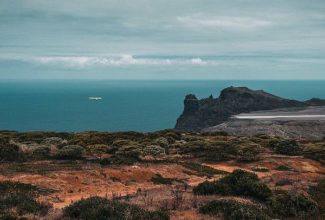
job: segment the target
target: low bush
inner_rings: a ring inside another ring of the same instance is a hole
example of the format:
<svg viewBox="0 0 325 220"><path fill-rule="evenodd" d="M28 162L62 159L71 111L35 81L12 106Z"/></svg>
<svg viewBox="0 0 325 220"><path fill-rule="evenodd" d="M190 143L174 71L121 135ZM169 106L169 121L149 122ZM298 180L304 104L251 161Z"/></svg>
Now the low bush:
<svg viewBox="0 0 325 220"><path fill-rule="evenodd" d="M188 169L195 171L198 176L204 176L211 177L215 175L221 174L222 175L228 174L228 172L211 168L211 167L196 163L180 163L182 166Z"/></svg>
<svg viewBox="0 0 325 220"><path fill-rule="evenodd" d="M284 165L280 165L274 169L277 169L275 170L282 171L292 171L293 170L290 166Z"/></svg>
<svg viewBox="0 0 325 220"><path fill-rule="evenodd" d="M262 149L260 145L252 143L246 143L244 146L240 147L239 148L237 154L237 160L240 162L251 162L256 161L260 159L258 155L261 151Z"/></svg>
<svg viewBox="0 0 325 220"><path fill-rule="evenodd" d="M161 147L157 145L149 145L145 147L142 150L141 154L144 156L158 156L165 155L165 148Z"/></svg>
<svg viewBox="0 0 325 220"><path fill-rule="evenodd" d="M211 215L213 216L220 217L226 220L252 220L250 219L259 220L268 220L272 219L259 208L253 205L243 203L233 200L226 200L222 199L224 200L217 200L209 202L201 207L200 206L199 212L203 214Z"/></svg>
<svg viewBox="0 0 325 220"><path fill-rule="evenodd" d="M228 195L232 194L231 188L228 186L224 184L222 184L218 181L212 182L206 181L202 183L201 183L193 188L193 193L197 195L216 195L214 194Z"/></svg>
<svg viewBox="0 0 325 220"><path fill-rule="evenodd" d="M64 146L64 147L58 150L54 156L57 159L67 160L72 159L81 159L84 151L83 147L76 145L67 145L69 146Z"/></svg>
<svg viewBox="0 0 325 220"><path fill-rule="evenodd" d="M8 216L8 214L25 215L23 214L45 215L51 207L48 204L40 203L35 199L41 193L39 189L33 185L13 182L0 182L0 216Z"/></svg>
<svg viewBox="0 0 325 220"><path fill-rule="evenodd" d="M58 137L51 137L47 138L44 138L46 139L42 140L41 144L48 145L53 145L58 146L62 145L65 141L62 138Z"/></svg>
<svg viewBox="0 0 325 220"><path fill-rule="evenodd" d="M299 155L302 153L302 149L303 149L296 140L280 140L276 139L270 141L268 146L273 149L276 153L287 155Z"/></svg>
<svg viewBox="0 0 325 220"><path fill-rule="evenodd" d="M103 165L114 164L118 164L131 165L137 162L141 162L142 161L140 157L141 155L141 147L137 145L127 145L119 148L111 158L105 158L100 161L101 164Z"/></svg>
<svg viewBox="0 0 325 220"><path fill-rule="evenodd" d="M54 137L58 137L64 139L70 139L73 135L72 133L60 132L59 133L53 132L49 132L35 131L33 132L25 132L17 133L13 136L20 142L24 142L27 141L39 143L39 144L43 141L48 138Z"/></svg>
<svg viewBox="0 0 325 220"><path fill-rule="evenodd" d="M168 147L169 146L169 142L167 138L163 137L160 137L156 139L152 142L164 148Z"/></svg>
<svg viewBox="0 0 325 220"><path fill-rule="evenodd" d="M133 165L134 163L141 162L141 159L137 157L123 156L117 156L115 155L109 158L104 158L100 160L100 164L105 166L106 165L110 165L114 164L119 165Z"/></svg>
<svg viewBox="0 0 325 220"><path fill-rule="evenodd" d="M281 180L280 180L274 184L277 186L281 186L292 185L293 183L293 181L288 179L283 179Z"/></svg>
<svg viewBox="0 0 325 220"><path fill-rule="evenodd" d="M179 179L171 178L165 178L160 175L161 174L156 174L155 176L151 178L151 181L155 184L159 184L170 185L174 182L184 182L180 180Z"/></svg>
<svg viewBox="0 0 325 220"><path fill-rule="evenodd" d="M270 170L270 169L266 167L254 166L256 167L252 167L251 169L256 172L269 172Z"/></svg>
<svg viewBox="0 0 325 220"><path fill-rule="evenodd" d="M83 199L72 204L64 209L63 214L65 216L73 219L88 220L94 220L92 219L101 220L111 219L126 220L168 220L169 218L168 214L164 212L158 211L152 211L154 212L147 211L137 206L119 202L115 201L111 201L104 198L98 197L92 197L87 199Z"/></svg>
<svg viewBox="0 0 325 220"><path fill-rule="evenodd" d="M318 210L317 205L315 202L303 195L298 194L294 192L291 192L277 191L268 202L269 206L273 213L276 217L284 217L288 218L313 216L314 215L318 213Z"/></svg>
<svg viewBox="0 0 325 220"><path fill-rule="evenodd" d="M193 193L200 195L210 195L215 194L228 195L247 196L261 200L265 201L272 195L271 190L264 184L260 182L256 174L255 174L241 170L235 170L234 172L224 177L219 180L212 182L204 182L193 188Z"/></svg>
<svg viewBox="0 0 325 220"><path fill-rule="evenodd" d="M46 146L41 146L36 148L31 152L31 156L35 159L46 159L50 157L50 153L51 151L50 147Z"/></svg>
<svg viewBox="0 0 325 220"><path fill-rule="evenodd" d="M317 185L313 186L310 187L309 191L314 201L315 200L317 202L320 213L320 214L325 215L325 179L322 179L318 181Z"/></svg>
<svg viewBox="0 0 325 220"><path fill-rule="evenodd" d="M0 162L6 162L15 161L19 161L24 159L23 155L19 152L19 148L17 145L11 144L9 138L4 136L0 136Z"/></svg>
<svg viewBox="0 0 325 220"><path fill-rule="evenodd" d="M96 144L94 145L89 145L85 147L85 148L87 152L88 153L92 155L98 155L101 160L102 155L106 153L110 150L110 147L108 145L102 144Z"/></svg>
<svg viewBox="0 0 325 220"><path fill-rule="evenodd" d="M304 157L319 161L324 165L325 163L325 144L324 142L320 142L318 143L312 143L306 144L303 151L303 155Z"/></svg>
<svg viewBox="0 0 325 220"><path fill-rule="evenodd" d="M204 151L205 149L205 156L208 161L225 161L233 159L236 159L238 154L238 149L235 145L230 142L226 141L218 141L211 144L205 146Z"/></svg>

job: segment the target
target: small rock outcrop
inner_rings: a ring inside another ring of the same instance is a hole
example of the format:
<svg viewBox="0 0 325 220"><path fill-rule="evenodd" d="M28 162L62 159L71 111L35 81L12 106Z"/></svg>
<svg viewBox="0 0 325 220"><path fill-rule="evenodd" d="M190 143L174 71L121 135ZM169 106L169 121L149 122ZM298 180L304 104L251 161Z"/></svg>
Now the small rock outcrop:
<svg viewBox="0 0 325 220"><path fill-rule="evenodd" d="M280 108L305 107L313 105L319 105L325 102L324 100L314 99L304 102L293 100L285 99L260 90L252 90L246 87L230 87L223 90L218 98L209 97L201 100L197 99L195 95L187 95L184 101L184 110L181 116L177 120L175 129L187 131L201 131L202 129L220 124L229 120L231 116L242 113L246 113L254 111L279 109Z"/></svg>

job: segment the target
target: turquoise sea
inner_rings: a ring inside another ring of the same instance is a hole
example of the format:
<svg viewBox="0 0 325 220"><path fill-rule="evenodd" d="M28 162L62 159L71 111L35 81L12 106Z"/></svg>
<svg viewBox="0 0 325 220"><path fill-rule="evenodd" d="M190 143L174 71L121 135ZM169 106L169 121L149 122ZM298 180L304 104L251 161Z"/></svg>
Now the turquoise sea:
<svg viewBox="0 0 325 220"><path fill-rule="evenodd" d="M88 80L0 80L0 130L32 131L36 130L57 131L88 131L92 130L101 131L154 131L174 127L177 118L183 110L183 100L186 94L192 93L201 98L211 95L217 97L222 89L229 86L245 86L255 89L262 89L266 91L283 97L301 100L306 100L314 97L325 98L325 81L226 81L222 80L198 81L128 81L108 80L104 81ZM102 100L88 100L91 96L102 97Z"/></svg>

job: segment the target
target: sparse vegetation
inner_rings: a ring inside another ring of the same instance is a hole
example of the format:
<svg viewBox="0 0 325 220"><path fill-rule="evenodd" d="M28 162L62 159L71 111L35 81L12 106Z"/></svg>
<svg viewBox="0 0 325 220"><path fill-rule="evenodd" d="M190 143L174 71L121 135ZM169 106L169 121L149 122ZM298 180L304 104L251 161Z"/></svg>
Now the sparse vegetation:
<svg viewBox="0 0 325 220"><path fill-rule="evenodd" d="M41 192L38 188L32 185L14 182L0 182L0 218L8 218L8 216L21 216L27 214L41 215L45 215L48 211L50 209L50 205L38 202L36 199Z"/></svg>
<svg viewBox="0 0 325 220"><path fill-rule="evenodd" d="M104 198L98 197L93 197L81 200L74 203L64 209L64 216L69 217L74 219L87 220L95 219L99 220L104 219L136 220L140 219L143 220L168 220L169 218L168 214L164 212L160 211L152 211L154 212L147 211L137 206L119 202L117 201L111 201Z"/></svg>
<svg viewBox="0 0 325 220"><path fill-rule="evenodd" d="M278 183L277 181L275 185L277 186L281 186L292 185L293 183L293 181L289 179L281 179L283 180L279 180Z"/></svg>
<svg viewBox="0 0 325 220"><path fill-rule="evenodd" d="M282 140L274 139L276 140L271 140L269 143L269 147L276 151L275 152L286 155L299 155L302 153L302 149L303 149L300 145L296 140Z"/></svg>
<svg viewBox="0 0 325 220"><path fill-rule="evenodd" d="M29 175L37 174L38 178L43 175L51 181L62 171L70 173L76 172L73 181L94 187L104 182L108 186L121 184L130 188L131 194L112 194L113 201L96 197L79 201L66 208L61 219L95 219L100 216L113 216L118 219L139 219L140 213L147 219L169 219L165 212L150 212L131 204L138 204L145 208L171 210L179 213L185 208L196 209L204 203L199 212L227 219L249 219L290 218L297 219L301 218L312 219L325 214L325 181L321 181L315 186L310 186L309 198L305 186L300 187L297 180L293 183L291 176L285 176L286 172L272 172L275 171L295 171L299 176L302 164L310 165L311 169L315 166L318 170L306 183L314 183L323 172L319 162L310 162L308 158L325 163L324 141L294 141L259 135L252 137L236 137L223 135L216 133L182 133L171 130L150 133L123 132L119 133L92 132L74 133L36 132L23 133L13 132L0 132L0 172L2 176ZM32 215L38 217L45 214L51 206L39 202L38 198L43 191L31 185L12 185L6 182L0 185L0 219L14 219ZM156 184L154 188L165 189L163 200L143 185L153 187L152 183ZM234 197L230 200L223 199L205 203L212 198L200 195L220 195ZM230 173L221 170L231 170L237 167L242 167L246 170L250 169L263 177L263 184L255 174L240 169ZM180 177L168 178L169 166L181 173ZM199 184L193 188L194 195L190 195L189 181L199 181L210 180ZM61 192L69 194L82 193L78 188L70 189ZM266 184L275 188L290 190L287 192L272 192ZM84 170L88 179L82 182L79 176ZM165 168L155 170L150 167L158 165ZM101 175L99 179L92 180L89 176ZM135 188L140 176L142 186ZM218 175L222 175L222 179L210 181ZM118 173L120 168L126 171L126 175ZM283 175L272 179L268 179L272 175ZM287 155L289 156L274 155L274 153ZM299 193L292 192L297 188ZM117 202L124 200L128 203Z"/></svg>
<svg viewBox="0 0 325 220"><path fill-rule="evenodd" d="M41 146L36 148L30 153L33 155L31 155L33 159L37 159L41 160L42 159L46 159L50 158L51 155L50 154L51 150L50 147L46 146Z"/></svg>
<svg viewBox="0 0 325 220"><path fill-rule="evenodd" d="M205 176L209 177L220 174L222 175L229 174L226 172L221 170L217 170L207 166L201 165L203 164L193 163L181 163L181 165L188 169L195 171L198 176Z"/></svg>
<svg viewBox="0 0 325 220"><path fill-rule="evenodd" d="M23 155L19 152L19 148L18 146L11 143L10 144L10 140L8 137L0 136L0 162L11 161L18 161L23 159Z"/></svg>
<svg viewBox="0 0 325 220"><path fill-rule="evenodd" d="M224 177L219 180L212 182L204 182L193 188L193 193L200 195L210 195L214 194L229 195L248 196L261 200L267 200L271 195L271 190L264 184L259 181L257 175L241 170L235 170L234 172Z"/></svg>
<svg viewBox="0 0 325 220"><path fill-rule="evenodd" d="M256 167L252 167L251 169L256 172L269 172L270 170L270 169L266 167L254 166Z"/></svg>
<svg viewBox="0 0 325 220"><path fill-rule="evenodd" d="M309 191L313 199L317 202L320 213L323 217L325 214L325 179L320 179L322 180L319 180L316 186L311 186L309 190Z"/></svg>
<svg viewBox="0 0 325 220"><path fill-rule="evenodd" d="M292 168L290 166L284 165L280 165L274 169L277 169L275 170L282 171L292 171Z"/></svg>
<svg viewBox="0 0 325 220"><path fill-rule="evenodd" d="M219 217L221 217L226 220L230 220L243 219L248 220L252 219L259 220L269 220L271 219L268 215L263 212L261 208L254 205L247 204L233 200L226 200L222 199L224 200L217 200L209 202L200 208L199 211L200 213L214 216Z"/></svg>
<svg viewBox="0 0 325 220"><path fill-rule="evenodd" d="M57 159L68 160L81 159L83 154L84 149L80 146L76 145L68 145L70 146L65 146L61 149L59 149L56 153L54 157Z"/></svg>
<svg viewBox="0 0 325 220"><path fill-rule="evenodd" d="M276 191L268 203L274 215L278 217L305 217L315 215L319 212L318 211L317 204L313 201L305 196L297 193L296 192L292 192Z"/></svg>
<svg viewBox="0 0 325 220"><path fill-rule="evenodd" d="M151 178L151 181L155 184L159 184L170 185L174 182L182 182L181 180L173 178L165 178L160 175L161 174L156 174L155 176Z"/></svg>

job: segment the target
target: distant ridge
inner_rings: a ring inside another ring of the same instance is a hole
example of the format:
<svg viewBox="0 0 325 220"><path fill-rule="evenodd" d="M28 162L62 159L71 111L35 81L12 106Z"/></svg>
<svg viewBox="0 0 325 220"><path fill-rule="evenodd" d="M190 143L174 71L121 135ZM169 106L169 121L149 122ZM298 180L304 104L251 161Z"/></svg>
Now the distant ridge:
<svg viewBox="0 0 325 220"><path fill-rule="evenodd" d="M270 110L282 108L305 107L310 106L325 105L325 100L317 99L315 98L304 102L282 98L271 94L261 90L252 90L246 87L228 87L221 91L220 96L217 98L210 97L199 100L195 95L191 94L186 96L184 102L184 111L178 119L174 129L188 131L200 131L205 128L217 125L229 120L231 116L237 114L263 110Z"/></svg>

